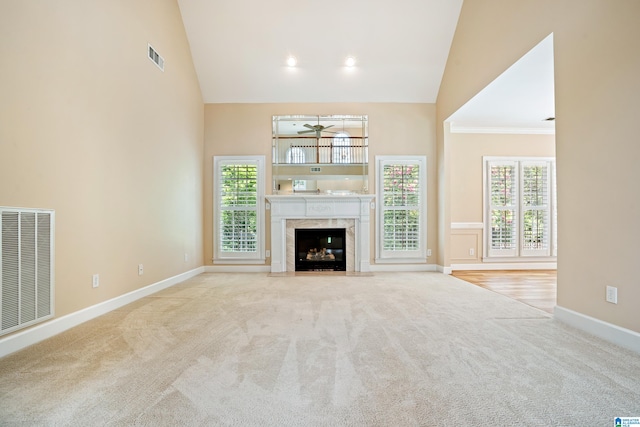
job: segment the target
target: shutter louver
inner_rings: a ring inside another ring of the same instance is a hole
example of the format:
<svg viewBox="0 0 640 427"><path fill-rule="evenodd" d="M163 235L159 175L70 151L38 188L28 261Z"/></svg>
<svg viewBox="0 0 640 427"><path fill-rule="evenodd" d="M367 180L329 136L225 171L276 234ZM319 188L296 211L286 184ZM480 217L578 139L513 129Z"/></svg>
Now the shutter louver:
<svg viewBox="0 0 640 427"><path fill-rule="evenodd" d="M518 223L516 212L517 212L518 190L516 181L517 173L517 165L513 162L491 165L489 173L490 185L490 242L489 255L496 256L515 256L517 248L517 239Z"/></svg>
<svg viewBox="0 0 640 427"><path fill-rule="evenodd" d="M426 260L426 217L425 213L426 199L426 158L421 156L410 156L405 158L398 156L381 156L376 159L377 164L378 200L379 208L377 218L379 232L376 238L376 260L383 262L412 262L416 260Z"/></svg>
<svg viewBox="0 0 640 427"><path fill-rule="evenodd" d="M522 239L521 256L549 256L549 238L550 200L549 169L546 163L533 163L525 162L522 167Z"/></svg>
<svg viewBox="0 0 640 427"><path fill-rule="evenodd" d="M0 335L14 331L52 317L53 313L52 237L53 229L53 213L35 210L8 208L0 208L1 237L0 256L0 304L1 322Z"/></svg>
<svg viewBox="0 0 640 427"><path fill-rule="evenodd" d="M219 192L221 199L220 208L221 249L225 252L257 252L257 225L258 221L257 212L258 203L257 196L257 184L258 174L256 165L246 164L234 164L221 166L219 185Z"/></svg>

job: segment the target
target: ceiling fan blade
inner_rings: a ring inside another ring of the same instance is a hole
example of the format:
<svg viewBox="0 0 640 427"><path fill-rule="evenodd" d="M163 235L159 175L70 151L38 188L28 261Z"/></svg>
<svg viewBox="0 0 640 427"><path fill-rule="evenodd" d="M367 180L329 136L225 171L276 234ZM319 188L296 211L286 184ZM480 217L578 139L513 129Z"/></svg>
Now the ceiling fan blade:
<svg viewBox="0 0 640 427"><path fill-rule="evenodd" d="M314 129L314 126L313 126L309 124L304 124L303 126L308 128L310 129Z"/></svg>
<svg viewBox="0 0 640 427"><path fill-rule="evenodd" d="M328 125L330 126L322 127L323 130L326 129L333 127L335 125Z"/></svg>
<svg viewBox="0 0 640 427"><path fill-rule="evenodd" d="M298 134L304 134L316 132L315 130L311 129L312 130L298 131Z"/></svg>

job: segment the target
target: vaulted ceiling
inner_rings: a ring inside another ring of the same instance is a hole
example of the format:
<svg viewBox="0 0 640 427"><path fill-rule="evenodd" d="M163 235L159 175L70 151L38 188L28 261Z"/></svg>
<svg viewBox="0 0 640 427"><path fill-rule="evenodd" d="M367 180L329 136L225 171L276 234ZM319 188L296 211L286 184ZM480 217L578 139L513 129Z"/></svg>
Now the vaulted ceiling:
<svg viewBox="0 0 640 427"><path fill-rule="evenodd" d="M178 0L205 103L294 102L407 102L430 103L435 101L463 0L402 0L392 3L386 0ZM289 55L295 56L299 62L295 68L287 67L286 60ZM343 65L347 56L356 58L356 64L352 69Z"/></svg>
<svg viewBox="0 0 640 427"><path fill-rule="evenodd" d="M205 103L279 103L370 102L435 103L462 4L462 0L326 0L178 0ZM494 82L492 92L477 97L453 117L458 125L473 124L480 120L487 125L505 125L511 123L541 123L541 118L553 115L553 69L552 46L547 43L545 51L507 73L505 83ZM292 55L299 61L295 67L288 67L286 60ZM353 67L344 66L347 56L355 57L356 63ZM499 114L500 118L488 117L488 112ZM519 100L514 102L514 92Z"/></svg>

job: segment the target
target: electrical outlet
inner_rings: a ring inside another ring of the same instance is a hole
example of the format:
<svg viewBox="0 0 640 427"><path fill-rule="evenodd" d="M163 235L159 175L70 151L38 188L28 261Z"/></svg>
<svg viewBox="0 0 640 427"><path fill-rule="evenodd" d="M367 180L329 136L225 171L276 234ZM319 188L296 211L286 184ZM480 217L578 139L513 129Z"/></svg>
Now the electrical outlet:
<svg viewBox="0 0 640 427"><path fill-rule="evenodd" d="M427 249L427 255L428 257L432 255L432 251L431 249Z"/></svg>
<svg viewBox="0 0 640 427"><path fill-rule="evenodd" d="M93 274L92 279L92 284L93 288L95 288L99 287L99 274Z"/></svg>
<svg viewBox="0 0 640 427"><path fill-rule="evenodd" d="M268 258L269 256L270 258L270 250L266 250L265 256Z"/></svg>
<svg viewBox="0 0 640 427"><path fill-rule="evenodd" d="M469 248L469 255L471 256L475 256L475 252L474 248Z"/></svg>
<svg viewBox="0 0 640 427"><path fill-rule="evenodd" d="M606 286L606 301L615 304L617 304L617 288L615 287L610 286Z"/></svg>
<svg viewBox="0 0 640 427"><path fill-rule="evenodd" d="M139 264L138 267L138 275L140 276L144 274L144 269L143 264Z"/></svg>
<svg viewBox="0 0 640 427"><path fill-rule="evenodd" d="M188 260L188 255L186 252L184 255L184 261L187 262Z"/></svg>

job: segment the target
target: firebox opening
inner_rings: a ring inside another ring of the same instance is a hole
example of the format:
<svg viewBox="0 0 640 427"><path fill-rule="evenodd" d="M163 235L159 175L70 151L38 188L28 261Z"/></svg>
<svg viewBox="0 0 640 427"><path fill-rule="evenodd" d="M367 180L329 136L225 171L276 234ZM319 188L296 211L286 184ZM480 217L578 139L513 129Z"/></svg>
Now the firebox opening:
<svg viewBox="0 0 640 427"><path fill-rule="evenodd" d="M346 230L343 228L315 228L307 229L301 228L295 230L295 251L296 255L295 264L295 271L346 271L345 243L346 239Z"/></svg>

